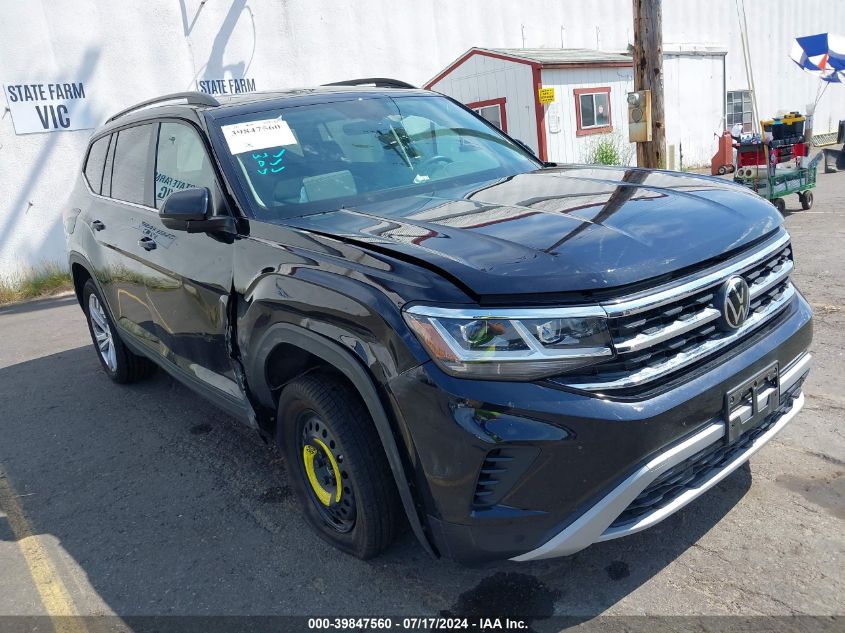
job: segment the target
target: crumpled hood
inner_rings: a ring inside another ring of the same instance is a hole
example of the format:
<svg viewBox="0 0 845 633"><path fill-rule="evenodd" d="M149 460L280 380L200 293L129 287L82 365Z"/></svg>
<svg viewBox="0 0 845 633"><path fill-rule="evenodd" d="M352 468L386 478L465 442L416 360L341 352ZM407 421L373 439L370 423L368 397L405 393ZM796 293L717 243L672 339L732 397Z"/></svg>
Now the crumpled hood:
<svg viewBox="0 0 845 633"><path fill-rule="evenodd" d="M424 262L459 280L478 296L593 291L632 284L692 266L739 249L782 225L782 218L773 206L747 189L720 179L671 172L616 168L566 166L530 172L480 186L438 192L290 219L286 224L360 243L366 243Z"/></svg>

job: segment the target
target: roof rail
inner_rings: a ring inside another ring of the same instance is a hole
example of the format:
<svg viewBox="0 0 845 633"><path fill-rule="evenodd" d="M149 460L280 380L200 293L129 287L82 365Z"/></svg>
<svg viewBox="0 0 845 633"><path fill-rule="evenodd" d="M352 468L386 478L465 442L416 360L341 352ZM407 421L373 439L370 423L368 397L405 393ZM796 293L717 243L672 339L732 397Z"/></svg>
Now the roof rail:
<svg viewBox="0 0 845 633"><path fill-rule="evenodd" d="M221 104L213 97L204 93L193 91L179 92L161 96L138 103L121 111L109 118L106 122L111 122L129 113L151 105L181 99L185 99L189 105L219 106Z"/></svg>
<svg viewBox="0 0 845 633"><path fill-rule="evenodd" d="M323 84L325 86L355 86L372 85L381 88L394 88L415 89L416 87L406 82L399 80L387 78L363 78Z"/></svg>

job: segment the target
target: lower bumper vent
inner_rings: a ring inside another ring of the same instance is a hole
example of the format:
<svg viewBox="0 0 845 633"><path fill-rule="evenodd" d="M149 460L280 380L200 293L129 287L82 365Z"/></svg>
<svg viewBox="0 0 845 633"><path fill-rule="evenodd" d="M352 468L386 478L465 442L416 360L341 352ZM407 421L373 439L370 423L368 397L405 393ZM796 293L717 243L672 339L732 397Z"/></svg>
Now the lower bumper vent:
<svg viewBox="0 0 845 633"><path fill-rule="evenodd" d="M501 497L497 492L497 488L501 482L502 476L507 474L507 466L514 460L501 449L496 449L488 453L481 467L473 499L473 505L477 507L488 507L495 504L497 499Z"/></svg>
<svg viewBox="0 0 845 633"><path fill-rule="evenodd" d="M473 510L485 510L500 503L514 488L522 476L529 468L540 451L533 447L511 446L510 447L496 448L489 451L480 468L473 498Z"/></svg>

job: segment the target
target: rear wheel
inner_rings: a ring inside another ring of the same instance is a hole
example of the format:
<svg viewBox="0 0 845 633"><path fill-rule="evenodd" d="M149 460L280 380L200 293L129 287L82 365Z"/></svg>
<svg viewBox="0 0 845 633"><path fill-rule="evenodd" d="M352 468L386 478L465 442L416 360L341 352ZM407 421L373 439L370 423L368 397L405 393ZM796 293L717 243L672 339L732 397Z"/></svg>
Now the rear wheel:
<svg viewBox="0 0 845 633"><path fill-rule="evenodd" d="M149 377L155 370L156 366L146 358L132 353L124 344L118 335L96 286L92 280L88 279L84 285L82 294L83 304L89 327L89 331L103 369L112 380L118 383L130 383Z"/></svg>
<svg viewBox="0 0 845 633"><path fill-rule="evenodd" d="M293 381L284 388L279 400L277 440L284 454L289 477L308 521L321 537L341 550L363 559L370 558L384 551L394 540L400 515L400 503L393 479L382 445L369 414L357 394L343 382L330 374L309 374Z"/></svg>
<svg viewBox="0 0 845 633"><path fill-rule="evenodd" d="M808 210L812 208L814 199L812 191L806 191L799 194L799 197L801 205L804 210Z"/></svg>
<svg viewBox="0 0 845 633"><path fill-rule="evenodd" d="M783 198L775 198L772 202L779 212L782 214L786 211L786 206L785 202Z"/></svg>

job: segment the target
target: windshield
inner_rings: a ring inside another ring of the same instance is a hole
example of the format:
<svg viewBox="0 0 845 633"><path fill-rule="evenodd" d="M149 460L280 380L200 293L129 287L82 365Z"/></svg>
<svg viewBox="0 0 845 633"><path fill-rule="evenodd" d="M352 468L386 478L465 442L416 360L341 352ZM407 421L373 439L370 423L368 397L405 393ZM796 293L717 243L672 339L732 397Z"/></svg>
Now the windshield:
<svg viewBox="0 0 845 633"><path fill-rule="evenodd" d="M489 181L536 169L540 165L495 129L446 98L434 96L378 97L371 98L350 97L346 100L261 111L226 119L219 124L226 148L251 214L258 219L272 220L346 207L352 207L363 202L423 193L429 194L453 186Z"/></svg>

